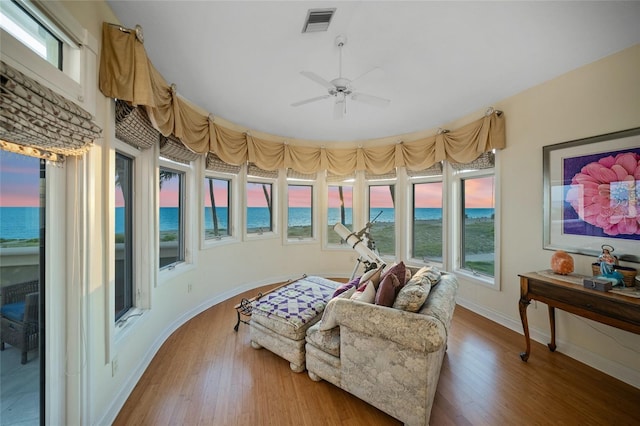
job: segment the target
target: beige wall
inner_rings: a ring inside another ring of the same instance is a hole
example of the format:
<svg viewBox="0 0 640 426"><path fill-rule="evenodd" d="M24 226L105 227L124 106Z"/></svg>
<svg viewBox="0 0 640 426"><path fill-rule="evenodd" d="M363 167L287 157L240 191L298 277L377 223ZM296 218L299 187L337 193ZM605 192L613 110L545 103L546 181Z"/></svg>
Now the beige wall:
<svg viewBox="0 0 640 426"><path fill-rule="evenodd" d="M518 310L519 288L518 273L540 270L549 268L552 251L543 250L542 207L542 146L608 133L640 126L640 44L571 72L495 104L496 108L503 110L506 115L507 148L499 154L499 168L501 189L501 291L497 293L490 289L469 285L462 285L459 294L461 302L508 326L522 332ZM637 361L640 350L640 336L596 323L560 311L556 313L558 350L640 387L640 365ZM547 306L533 303L528 309L528 319L534 336L546 343L549 335ZM594 257L574 255L576 272L589 275ZM535 349L531 356L535 359Z"/></svg>
<svg viewBox="0 0 640 426"><path fill-rule="evenodd" d="M629 49L493 105L505 112L507 119L507 148L498 156L501 191L501 292L462 281L459 302L520 332L517 304L519 296L517 273L547 268L552 252L542 250L542 146L559 142L640 126L640 46ZM351 273L353 256L338 252L322 251L320 243L304 245L283 245L281 240L265 240L228 245L206 250L197 250L195 267L172 279L151 287L150 310L138 324L120 335L117 341L109 343L107 303L109 297L105 263L107 244L99 238L91 240L88 249L93 255L87 266L86 296L80 303L80 311L86 313L81 335L87 342L70 337L67 346L81 351L80 364L69 366L69 371L78 371L82 378L78 389L67 390L66 400L70 411L76 411L83 424L109 423L115 415L158 348L173 330L201 310L244 289L303 273L330 275ZM628 375L635 386L640 386L640 367L636 361L640 346L640 337L559 312L557 317L559 350L617 376ZM102 169L107 152L98 144L86 158L88 173L87 183L91 220L87 220L91 235L102 236L106 221L103 194L109 192L108 175ZM99 41L102 21L116 22L113 14L103 1L64 2L74 17ZM548 335L547 314L543 306L530 306L529 318L534 338L544 339ZM113 134L108 101L96 89L98 122L104 126L106 139ZM587 273L591 258L575 255L577 271ZM477 118L483 110L447 126L453 128ZM112 364L106 355L109 345L111 359L118 358L118 371L113 375ZM235 313L229 312L231 325Z"/></svg>

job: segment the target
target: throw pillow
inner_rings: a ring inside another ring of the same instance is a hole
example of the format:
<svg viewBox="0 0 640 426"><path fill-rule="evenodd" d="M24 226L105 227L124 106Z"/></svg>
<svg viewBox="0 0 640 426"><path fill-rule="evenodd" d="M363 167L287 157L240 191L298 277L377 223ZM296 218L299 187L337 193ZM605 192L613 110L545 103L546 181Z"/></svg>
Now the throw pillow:
<svg viewBox="0 0 640 426"><path fill-rule="evenodd" d="M354 300L367 303L374 303L376 295L376 289L373 281L369 280L368 282L363 285L363 290L355 292L350 299Z"/></svg>
<svg viewBox="0 0 640 426"><path fill-rule="evenodd" d="M338 296L343 293L352 288L356 289L360 281L360 277L357 277L352 280L339 286L335 291L332 296L332 298Z"/></svg>
<svg viewBox="0 0 640 426"><path fill-rule="evenodd" d="M375 304L388 307L392 306L400 288L400 281L395 274L388 274L381 282L375 297Z"/></svg>
<svg viewBox="0 0 640 426"><path fill-rule="evenodd" d="M329 301L325 307L319 328L322 330L329 330L337 326L333 307L335 304L335 300L342 298L349 298L353 296L356 292L355 286L351 287L339 295L333 298Z"/></svg>
<svg viewBox="0 0 640 426"><path fill-rule="evenodd" d="M430 266L425 266L421 268L413 275L412 279L419 280L423 279L426 276L433 285L437 284L440 280L442 274L439 269L434 266L428 265Z"/></svg>
<svg viewBox="0 0 640 426"><path fill-rule="evenodd" d="M400 290L392 306L394 308L410 312L417 312L421 309L429 294L431 287L429 280L425 277L423 280L419 281L412 279Z"/></svg>
<svg viewBox="0 0 640 426"><path fill-rule="evenodd" d="M398 279L400 286L404 286L405 282L406 272L406 267L403 261L393 265L387 270L382 274L381 279L382 280L387 276L391 274L395 275Z"/></svg>
<svg viewBox="0 0 640 426"><path fill-rule="evenodd" d="M378 288L379 283L381 279L382 272L384 268L384 265L380 267L366 272L365 272L360 281L362 287L367 281L371 281L373 282L376 289Z"/></svg>

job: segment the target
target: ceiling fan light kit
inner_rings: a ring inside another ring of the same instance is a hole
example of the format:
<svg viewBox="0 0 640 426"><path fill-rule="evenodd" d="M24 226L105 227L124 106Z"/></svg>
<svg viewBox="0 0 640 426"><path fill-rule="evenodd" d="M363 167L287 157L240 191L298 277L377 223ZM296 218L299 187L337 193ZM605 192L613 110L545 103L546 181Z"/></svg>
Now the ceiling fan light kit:
<svg viewBox="0 0 640 426"><path fill-rule="evenodd" d="M334 119L342 119L346 113L346 101L347 97L354 101L368 104L379 107L386 107L390 102L390 100L375 96L354 91L353 83L364 76L376 71L380 71L380 68L375 68L366 72L355 79L351 80L342 76L342 49L346 43L347 39L344 35L338 35L335 40L335 45L340 49L339 64L339 76L329 81L310 71L301 71L302 75L319 84L327 90L328 94L292 103L291 106L295 107L333 97L335 98L334 109Z"/></svg>

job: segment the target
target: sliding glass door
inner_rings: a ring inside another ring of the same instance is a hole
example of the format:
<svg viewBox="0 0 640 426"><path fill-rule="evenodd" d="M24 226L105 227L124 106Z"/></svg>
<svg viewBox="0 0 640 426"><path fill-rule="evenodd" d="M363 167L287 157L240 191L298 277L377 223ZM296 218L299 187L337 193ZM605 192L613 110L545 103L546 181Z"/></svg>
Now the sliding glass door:
<svg viewBox="0 0 640 426"><path fill-rule="evenodd" d="M44 291L45 193L46 165L42 160L0 150L0 354L0 425L44 424L44 419Z"/></svg>

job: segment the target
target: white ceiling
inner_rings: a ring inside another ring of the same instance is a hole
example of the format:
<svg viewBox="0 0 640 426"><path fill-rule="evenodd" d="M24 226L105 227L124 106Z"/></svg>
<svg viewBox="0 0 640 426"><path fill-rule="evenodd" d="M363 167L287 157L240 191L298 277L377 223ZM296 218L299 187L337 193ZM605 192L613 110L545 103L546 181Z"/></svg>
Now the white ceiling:
<svg viewBox="0 0 640 426"><path fill-rule="evenodd" d="M175 83L181 96L215 115L248 128L284 137L331 141L349 141L390 136L436 128L526 89L640 42L640 2L588 1L549 2L419 1L354 2L280 1L159 1L109 0L109 4L123 25L131 28L138 24L143 26L146 51L152 62L168 83ZM329 81L338 76L339 51L334 42L337 35L347 36L347 42L343 49L343 76L353 79L377 66L385 72L364 77L357 88L362 92L390 99L391 103L384 109L348 100L346 117L340 121L333 118L333 98L293 108L290 103L326 94L326 89L301 75L300 70L312 71ZM302 34L301 29L309 8L338 8L327 32Z"/></svg>

